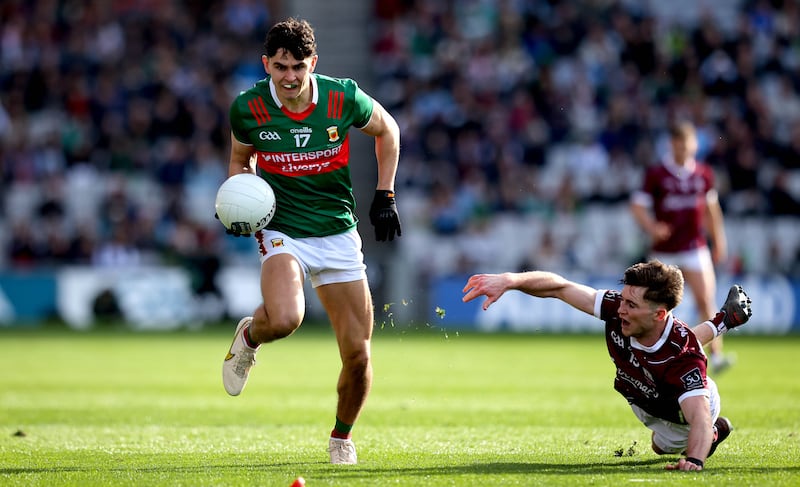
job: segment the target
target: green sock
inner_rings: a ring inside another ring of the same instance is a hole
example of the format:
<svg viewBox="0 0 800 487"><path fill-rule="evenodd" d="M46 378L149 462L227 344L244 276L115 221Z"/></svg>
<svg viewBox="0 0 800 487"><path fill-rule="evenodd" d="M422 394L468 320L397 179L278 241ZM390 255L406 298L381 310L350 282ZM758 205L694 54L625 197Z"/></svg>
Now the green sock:
<svg viewBox="0 0 800 487"><path fill-rule="evenodd" d="M331 434L332 438L338 438L347 439L351 437L351 432L353 425L342 422L337 416L334 428Z"/></svg>

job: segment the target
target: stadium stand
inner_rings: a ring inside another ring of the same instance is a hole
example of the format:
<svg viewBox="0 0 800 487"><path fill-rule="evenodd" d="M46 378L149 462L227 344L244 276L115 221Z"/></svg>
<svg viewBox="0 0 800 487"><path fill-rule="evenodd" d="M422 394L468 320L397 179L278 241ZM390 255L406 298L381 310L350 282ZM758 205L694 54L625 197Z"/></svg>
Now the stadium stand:
<svg viewBox="0 0 800 487"><path fill-rule="evenodd" d="M795 134L800 133L799 48L794 32L800 25L800 9L795 1L671 2L639 1L511 2L472 0L461 2L375 2L379 24L373 32L380 97L399 119L405 136L400 194L414 194L423 201L417 214L430 216L407 233L424 232L426 237L403 240L408 258L426 255L427 249L462 248L462 255L443 258L435 269L445 275L460 271L466 260L476 270L504 270L510 258L522 267L563 267L590 272L614 271L642 257L646 243L627 212L627 196L638 186L643 169L664 154L666 123L675 118L689 118L700 128L700 155L714 166L727 222L731 258L723 273L796 273L798 259L800 162ZM492 258L474 262L480 243L466 245L477 234L494 238ZM544 234L558 259L538 259Z"/></svg>
<svg viewBox="0 0 800 487"><path fill-rule="evenodd" d="M375 1L369 41L373 47L374 94L402 123L403 151L398 186L404 229L400 258L436 275L531 266L613 272L641 256L645 244L627 212L626 199L645 167L660 156L666 122L676 116L691 117L700 128L703 155L717 171L733 256L727 272L778 272L799 276L800 208L800 45L795 34L800 28L800 7L792 0L743 0L723 2L578 0L573 2L476 0L448 1ZM261 75L257 52L277 2L210 1L83 2L10 0L0 6L0 270L79 263L110 267L125 262L196 264L245 244L223 236L210 211L216 189L225 176L228 105L233 95Z"/></svg>

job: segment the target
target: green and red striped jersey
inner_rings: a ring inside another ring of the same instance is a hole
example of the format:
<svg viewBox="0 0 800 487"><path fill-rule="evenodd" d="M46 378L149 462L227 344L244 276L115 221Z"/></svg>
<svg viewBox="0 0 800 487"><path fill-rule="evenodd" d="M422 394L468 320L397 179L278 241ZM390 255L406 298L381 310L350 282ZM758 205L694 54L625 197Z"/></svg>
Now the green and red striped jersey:
<svg viewBox="0 0 800 487"><path fill-rule="evenodd" d="M277 97L269 76L237 96L230 108L230 122L233 134L239 142L255 147L256 172L272 186L276 196L277 206L275 215L267 228L279 231L296 238L332 235L344 232L357 225L349 162L350 158L349 127L362 128L369 122L373 108L373 100L352 79L339 79L311 73L312 105L302 113L292 113L285 109Z"/></svg>

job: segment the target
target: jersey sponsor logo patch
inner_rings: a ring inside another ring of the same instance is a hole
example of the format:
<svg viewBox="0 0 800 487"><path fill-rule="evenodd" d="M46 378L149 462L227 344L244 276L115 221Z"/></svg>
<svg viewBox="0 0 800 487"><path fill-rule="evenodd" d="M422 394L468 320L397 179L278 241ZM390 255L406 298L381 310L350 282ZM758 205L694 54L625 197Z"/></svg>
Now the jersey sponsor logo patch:
<svg viewBox="0 0 800 487"><path fill-rule="evenodd" d="M656 388L649 385L637 378L632 376L625 371L618 367L617 370L617 378L622 381L626 382L635 388L646 397L654 399L659 397L659 394Z"/></svg>
<svg viewBox="0 0 800 487"><path fill-rule="evenodd" d="M348 165L349 153L348 137L345 137L343 142L337 146L321 150L314 150L306 152L269 152L261 151L257 152L257 164L260 170L273 174L279 174L292 177L307 176L329 173L340 169Z"/></svg>
<svg viewBox="0 0 800 487"><path fill-rule="evenodd" d="M274 141L278 141L282 140L280 136L277 132L273 131L261 131L258 135L259 139L262 140Z"/></svg>
<svg viewBox="0 0 800 487"><path fill-rule="evenodd" d="M262 125L266 123L271 120L271 118L261 97L257 97L248 101L248 106L250 110L258 124Z"/></svg>
<svg viewBox="0 0 800 487"><path fill-rule="evenodd" d="M326 129L328 136L328 141L331 142L335 142L339 140L338 127L336 126L331 126Z"/></svg>
<svg viewBox="0 0 800 487"><path fill-rule="evenodd" d="M702 375L701 374L699 368L695 368L681 376L681 380L687 390L692 390L701 389L704 387Z"/></svg>
<svg viewBox="0 0 800 487"><path fill-rule="evenodd" d="M665 210L669 210L676 211L695 208L700 204L702 204L702 197L697 195L672 194L665 197L662 205Z"/></svg>

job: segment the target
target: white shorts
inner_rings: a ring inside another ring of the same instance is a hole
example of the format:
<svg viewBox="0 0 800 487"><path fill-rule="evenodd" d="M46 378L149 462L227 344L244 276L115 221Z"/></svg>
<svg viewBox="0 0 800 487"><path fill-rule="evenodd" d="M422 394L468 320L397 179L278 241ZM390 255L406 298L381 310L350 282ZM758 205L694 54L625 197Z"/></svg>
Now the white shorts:
<svg viewBox="0 0 800 487"><path fill-rule="evenodd" d="M674 265L678 267L682 270L695 271L703 272L709 270L713 270L713 263L709 249L706 245L695 249L674 253L653 252L649 257L652 259L656 259L667 265Z"/></svg>
<svg viewBox="0 0 800 487"><path fill-rule="evenodd" d="M639 420L648 428L654 432L652 440L655 445L662 451L666 453L681 453L686 450L688 443L689 425L677 424L651 415L632 403L631 408ZM712 425L720 415L720 399L717 387L713 380L707 376L707 388L709 392L709 398Z"/></svg>
<svg viewBox="0 0 800 487"><path fill-rule="evenodd" d="M366 279L366 267L362 250L362 241L356 229L354 228L344 233L322 237L292 238L281 232L270 230L261 230L255 234L262 264L270 257L281 254L290 254L299 262L303 270L305 278L310 278L313 287L334 283L356 281Z"/></svg>

